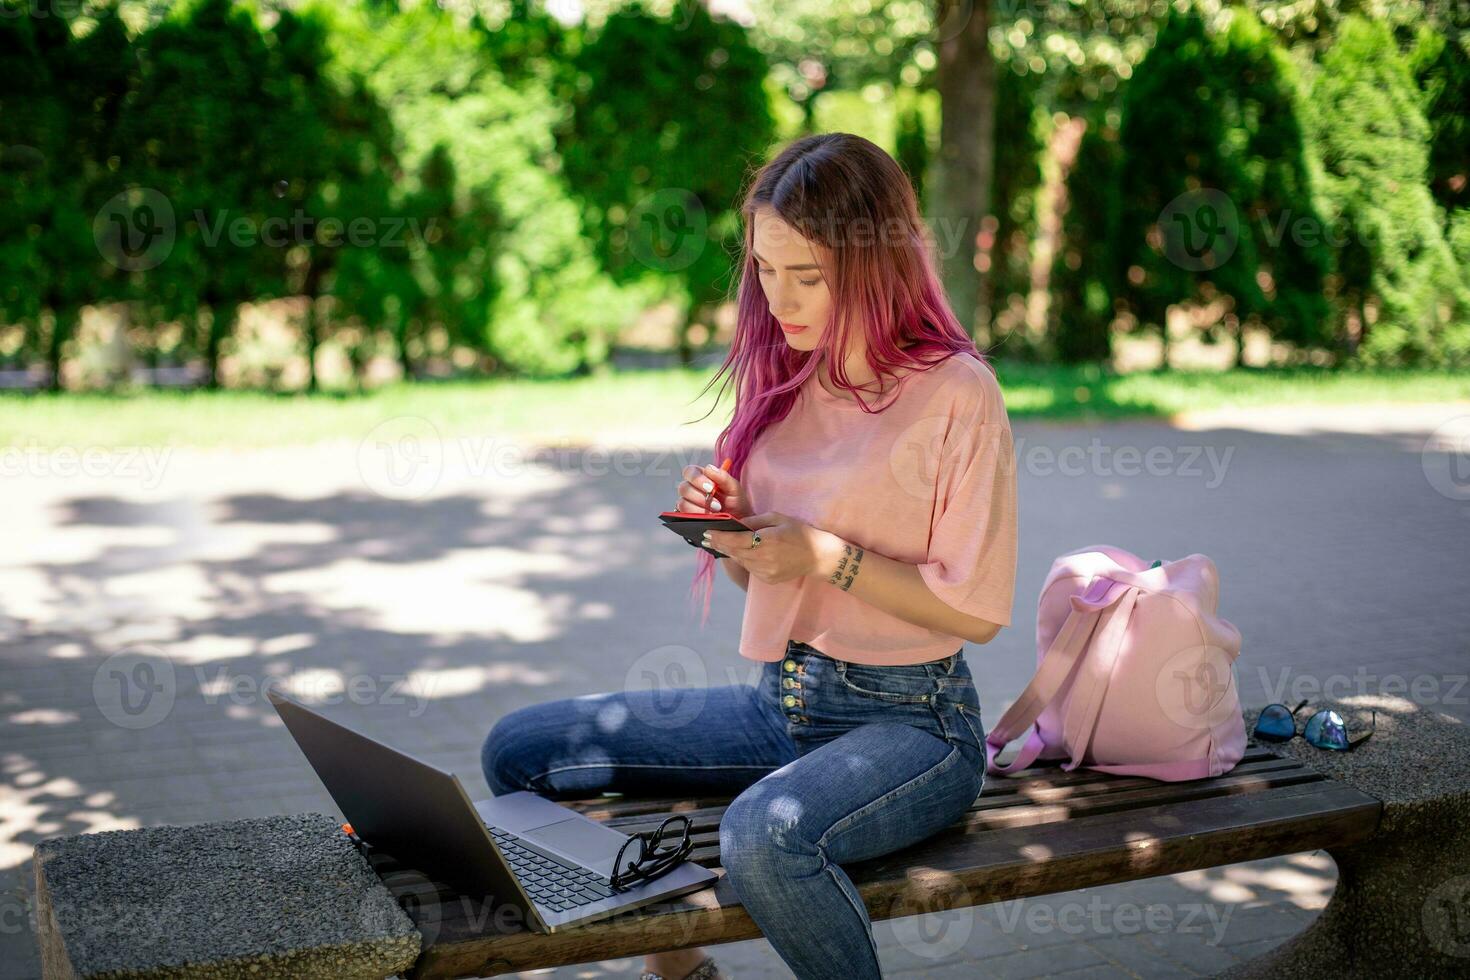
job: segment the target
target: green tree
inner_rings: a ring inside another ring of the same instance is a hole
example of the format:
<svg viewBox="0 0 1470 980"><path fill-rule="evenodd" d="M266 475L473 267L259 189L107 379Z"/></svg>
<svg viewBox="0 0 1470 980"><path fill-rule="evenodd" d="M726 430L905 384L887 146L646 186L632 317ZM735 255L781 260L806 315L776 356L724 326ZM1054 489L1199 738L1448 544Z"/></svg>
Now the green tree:
<svg viewBox="0 0 1470 980"><path fill-rule="evenodd" d="M1311 87L1310 128L1322 162L1325 209L1329 227L1340 230L1335 283L1337 317L1343 350L1370 364L1438 364L1455 355L1462 345L1448 335L1458 310L1466 309L1465 285L1443 233L1443 218L1428 189L1430 128L1422 110L1422 98L1390 29L1385 25L1351 15L1342 21L1339 36L1323 57Z"/></svg>
<svg viewBox="0 0 1470 980"><path fill-rule="evenodd" d="M394 213L392 194L397 170L392 120L359 76L349 74L343 79L329 73L328 23L318 10L308 9L299 14L284 10L272 30L275 75L285 86L288 109L274 120L268 168L276 177L275 192L291 206L290 230L283 247L272 246L279 257L282 291L306 300L302 329L308 368L308 390L317 390L317 350L333 335L340 320L356 315L361 329L370 335L380 324L362 322L361 313L377 307L359 307L361 281L351 281L352 289L339 289L337 279L345 255L358 250L404 248L401 217ZM364 359L353 352L354 375Z"/></svg>
<svg viewBox="0 0 1470 980"><path fill-rule="evenodd" d="M1055 357L1064 363L1110 363L1112 357L1111 332L1116 299L1122 290L1117 248L1120 198L1117 193L1124 161L1119 139L1117 112L1100 107L1087 120L1069 180L1063 185L1060 241L1052 272L1053 294L1049 311L1051 339Z"/></svg>
<svg viewBox="0 0 1470 980"><path fill-rule="evenodd" d="M453 171L452 224L441 224L438 243L415 238L405 255L354 256L354 276L374 264L394 291L377 300L387 327L401 340L400 360L410 378L427 357L447 354L447 344L465 341L481 353L481 367L490 372L554 375L586 370L605 359L618 330L633 318L646 300L646 291L619 288L601 271L575 202L567 192L552 131L568 110L554 94L565 82L556 61L568 54L540 55L541 47L496 36L511 26L426 3L399 10L393 5L319 3L333 22L334 67L360 74L391 113L398 139L404 214L425 218L446 213L424 193L438 180L431 157L443 150ZM547 43L575 45L580 32L547 30ZM519 84L511 85L496 63L497 56L505 56ZM436 282L453 288L435 308Z"/></svg>
<svg viewBox="0 0 1470 980"><path fill-rule="evenodd" d="M194 327L192 346L203 356L208 387L219 387L219 358L232 345L240 304L281 294L275 251L261 243L267 228L290 219L289 204L271 191L280 177L269 170L278 120L291 114L290 82L276 71L277 62L251 13L227 0L200 0L179 6L138 40L141 66L139 86L125 106L118 124L121 144L130 149L123 170L144 195L124 219L156 244L169 242L158 262L143 270L144 294L152 315L164 320L178 318Z"/></svg>
<svg viewBox="0 0 1470 980"><path fill-rule="evenodd" d="M1118 171L1119 220L1115 245L1122 274L1113 277L1130 311L1163 338L1168 365L1167 312L1175 304L1207 302L1224 297L1225 322L1206 332L1207 340L1228 329L1236 340L1236 365L1242 364L1244 328L1257 322L1278 337L1303 344L1326 343L1323 278L1331 262L1314 201L1310 152L1299 119L1302 91L1291 61L1249 11L1236 8L1226 28L1212 34L1196 13L1173 14L1123 94L1119 147L1128 164Z"/></svg>
<svg viewBox="0 0 1470 980"><path fill-rule="evenodd" d="M730 275L739 193L748 168L764 154L775 131L762 85L767 63L737 23L712 17L699 5L685 9L682 22L655 16L636 3L611 15L573 61L581 79L567 124L557 132L568 185L584 202L584 222L596 242L603 267L620 283L655 277L675 281L687 298L685 323L679 331L679 358L689 364L693 353L689 333L692 318L725 295Z"/></svg>
<svg viewBox="0 0 1470 980"><path fill-rule="evenodd" d="M1436 201L1449 212L1470 204L1470 31L1447 34L1426 26L1421 28L1416 47L1411 57L1416 80L1424 94L1424 114L1430 127L1429 184Z"/></svg>

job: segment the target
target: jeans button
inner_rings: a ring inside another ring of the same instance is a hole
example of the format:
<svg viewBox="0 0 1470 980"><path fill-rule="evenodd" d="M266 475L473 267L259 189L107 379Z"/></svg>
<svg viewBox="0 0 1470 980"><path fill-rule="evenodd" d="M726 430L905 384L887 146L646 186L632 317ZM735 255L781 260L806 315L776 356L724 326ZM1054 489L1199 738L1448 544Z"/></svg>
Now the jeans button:
<svg viewBox="0 0 1470 980"><path fill-rule="evenodd" d="M794 678L786 677L782 679L784 687L789 689L797 687L797 682Z"/></svg>
<svg viewBox="0 0 1470 980"><path fill-rule="evenodd" d="M784 669L788 672L794 671L796 669L796 665L795 661L791 659L787 659L784 663Z"/></svg>
<svg viewBox="0 0 1470 980"><path fill-rule="evenodd" d="M788 694L783 697L783 702L785 706L790 707L794 705L796 701L795 696Z"/></svg>

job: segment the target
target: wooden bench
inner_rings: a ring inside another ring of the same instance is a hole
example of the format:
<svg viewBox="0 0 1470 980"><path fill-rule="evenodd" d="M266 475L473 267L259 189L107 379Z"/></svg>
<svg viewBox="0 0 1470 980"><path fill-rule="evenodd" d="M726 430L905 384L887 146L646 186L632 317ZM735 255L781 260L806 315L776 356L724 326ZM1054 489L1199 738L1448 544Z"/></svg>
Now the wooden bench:
<svg viewBox="0 0 1470 980"><path fill-rule="evenodd" d="M1330 904L1301 935L1223 974L1233 980L1286 976L1427 978L1470 975L1470 725L1402 699L1377 697L1333 703L1355 731L1377 707L1377 734L1352 754L1312 749L1299 739L1281 746L1253 746L1230 774L1174 784L1041 765L1016 777L991 777L963 821L910 848L847 866L874 921L1060 892L1321 848L1333 856L1340 876ZM190 976L437 977L481 976L749 939L760 935L723 878L710 888L553 935L529 933L382 853L358 853L330 814L309 814L55 837L36 845L36 921L46 977ZM651 830L671 812L689 815L695 835L693 860L719 871L718 826L728 799L626 799L600 797L561 804L627 832Z"/></svg>
<svg viewBox="0 0 1470 980"><path fill-rule="evenodd" d="M1045 763L1016 777L991 777L963 822L909 849L843 867L858 885L872 919L879 920L1132 880L1320 848L1334 848L1369 839L1380 820L1380 801L1266 748L1254 748L1231 773L1218 778L1171 784L1080 770L1068 773ZM477 903L378 853L368 860L425 937L423 951L407 976L413 980L489 975L757 938L761 935L723 878L711 888L551 936L520 931L498 935ZM684 813L692 820L695 846L691 859L719 872L718 826L728 798L622 800L602 797L561 803L624 832L652 830L669 813Z"/></svg>

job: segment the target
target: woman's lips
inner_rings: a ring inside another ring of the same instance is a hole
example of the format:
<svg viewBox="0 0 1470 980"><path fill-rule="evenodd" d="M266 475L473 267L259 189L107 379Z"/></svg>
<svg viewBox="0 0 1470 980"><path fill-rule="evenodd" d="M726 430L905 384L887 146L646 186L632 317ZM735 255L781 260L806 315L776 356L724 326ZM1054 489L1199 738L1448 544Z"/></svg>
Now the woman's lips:
<svg viewBox="0 0 1470 980"><path fill-rule="evenodd" d="M803 325L797 325L789 324L784 322L778 321L779 324L783 330L789 333L799 332L807 328Z"/></svg>

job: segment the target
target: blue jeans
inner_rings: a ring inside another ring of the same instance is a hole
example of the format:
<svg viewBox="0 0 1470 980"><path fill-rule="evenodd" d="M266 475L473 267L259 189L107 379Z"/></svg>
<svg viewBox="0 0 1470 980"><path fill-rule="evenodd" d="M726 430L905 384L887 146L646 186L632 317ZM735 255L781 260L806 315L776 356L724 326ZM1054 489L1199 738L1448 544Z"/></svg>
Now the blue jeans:
<svg viewBox="0 0 1470 980"><path fill-rule="evenodd" d="M863 980L881 977L871 922L857 889L841 866L906 848L958 822L978 796L985 780L984 736L977 693L962 649L942 660L913 666L877 667L837 661L805 644L791 640L783 660L762 664L759 683L713 687L618 691L547 702L516 710L495 723L482 746L482 770L493 794L527 789L552 799L582 798L609 791L633 795L733 795L720 823L721 861L731 885L747 912L799 980Z"/></svg>

